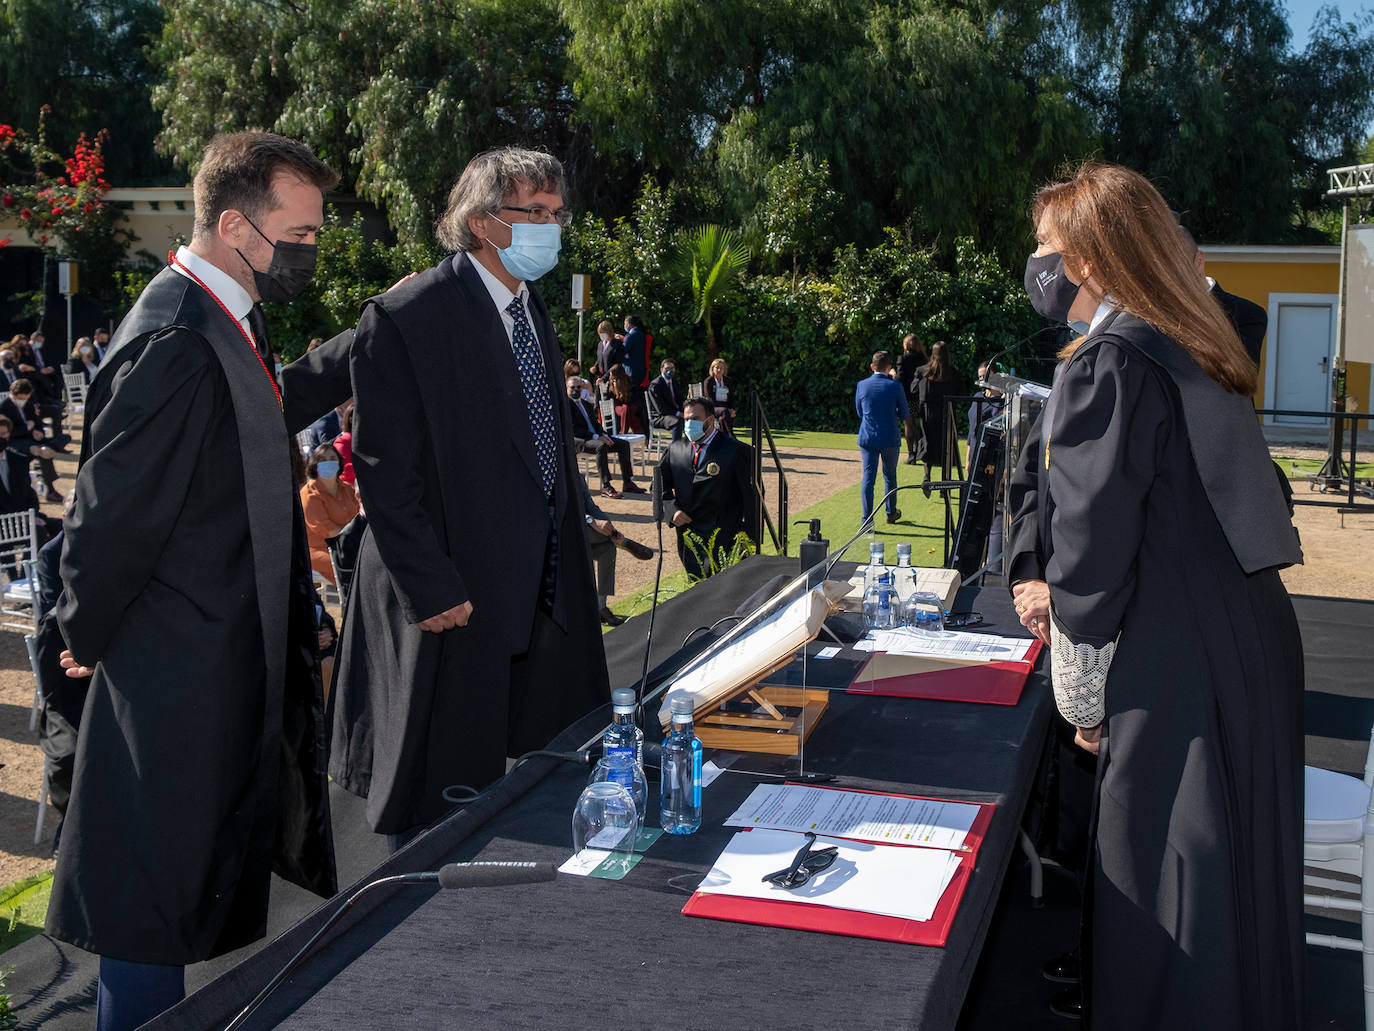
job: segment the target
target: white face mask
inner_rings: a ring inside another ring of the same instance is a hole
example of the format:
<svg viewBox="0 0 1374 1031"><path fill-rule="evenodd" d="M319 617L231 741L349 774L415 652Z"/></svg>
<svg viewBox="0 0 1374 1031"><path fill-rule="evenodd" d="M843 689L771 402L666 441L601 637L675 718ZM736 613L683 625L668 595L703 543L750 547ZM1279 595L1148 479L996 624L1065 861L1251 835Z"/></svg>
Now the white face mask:
<svg viewBox="0 0 1374 1031"><path fill-rule="evenodd" d="M606 333L599 334L601 342L607 342L610 338L610 334Z"/></svg>

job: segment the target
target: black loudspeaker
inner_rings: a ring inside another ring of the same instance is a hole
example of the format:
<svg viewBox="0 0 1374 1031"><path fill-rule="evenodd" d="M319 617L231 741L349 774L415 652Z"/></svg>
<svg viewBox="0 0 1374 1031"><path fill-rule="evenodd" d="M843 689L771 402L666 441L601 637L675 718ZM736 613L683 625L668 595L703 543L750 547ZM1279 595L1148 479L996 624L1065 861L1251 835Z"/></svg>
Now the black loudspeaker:
<svg viewBox="0 0 1374 1031"><path fill-rule="evenodd" d="M949 563L950 568L957 569L966 580L982 566L1001 491L1006 450L1006 416L999 415L981 425L969 463L969 477L963 493L963 498Z"/></svg>

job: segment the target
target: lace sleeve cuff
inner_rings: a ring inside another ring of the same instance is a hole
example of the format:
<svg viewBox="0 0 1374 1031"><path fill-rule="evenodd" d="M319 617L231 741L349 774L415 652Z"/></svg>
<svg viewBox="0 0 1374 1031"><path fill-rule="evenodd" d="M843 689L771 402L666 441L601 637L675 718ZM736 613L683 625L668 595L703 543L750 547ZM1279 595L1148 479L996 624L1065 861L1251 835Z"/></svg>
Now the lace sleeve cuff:
<svg viewBox="0 0 1374 1031"><path fill-rule="evenodd" d="M1105 683L1116 646L1115 640L1097 649L1086 643L1076 644L1058 626L1052 616L1050 624L1053 688L1057 707L1064 718L1076 727L1091 728L1101 723L1105 717Z"/></svg>

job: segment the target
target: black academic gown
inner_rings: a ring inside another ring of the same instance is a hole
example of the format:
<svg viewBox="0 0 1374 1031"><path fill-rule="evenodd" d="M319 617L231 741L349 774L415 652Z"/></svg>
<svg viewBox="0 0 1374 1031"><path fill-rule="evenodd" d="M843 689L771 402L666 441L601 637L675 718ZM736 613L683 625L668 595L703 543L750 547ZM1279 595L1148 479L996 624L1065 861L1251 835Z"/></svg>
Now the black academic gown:
<svg viewBox="0 0 1374 1031"><path fill-rule="evenodd" d="M1024 465L1010 501L1022 517L1012 543L1013 578L1032 575L1042 561L1057 632L1094 649L1117 640L1105 687L1106 724L1100 756L1094 859L1088 887L1088 1016L1092 1029L1289 1029L1303 1025L1303 945L1300 841L1302 817L1302 657L1297 625L1277 569L1301 558L1248 398L1223 391L1175 344L1129 314L1105 319L1061 370L1042 429L1033 480Z"/></svg>
<svg viewBox="0 0 1374 1031"><path fill-rule="evenodd" d="M63 592L54 614L75 659L95 668L81 720L73 786L47 920L49 934L95 953L134 962L182 966L240 947L264 935L272 871L326 897L337 891L328 812L322 695L313 663L314 623L304 529L288 457L292 434L337 401L338 381L301 387L285 421L264 368L235 325L200 287L168 268L155 278L123 322L87 397L87 430L62 559Z"/></svg>
<svg viewBox="0 0 1374 1031"><path fill-rule="evenodd" d="M752 447L719 430L708 443L698 463L694 464L691 442L684 437L672 441L659 464L659 496L666 505L665 518L670 520L675 507L691 516L691 523L677 529L679 555L690 577L701 578L710 575L710 567L688 537L689 530L700 546L709 545L715 535L715 552L730 552L738 534L744 532L757 546L760 530L752 485Z"/></svg>
<svg viewBox="0 0 1374 1031"><path fill-rule="evenodd" d="M528 412L509 339L490 296L467 255L458 257L365 304L351 358L355 396L353 459L368 516L344 624L336 686L331 773L340 786L367 799L368 820L379 833L399 833L428 823L452 810L440 793L453 784L481 788L504 773L506 757L541 747L569 724L608 699L609 687L581 505L573 480L579 476L557 336L541 297L531 288L529 311L542 351L561 444L552 523L557 530L551 616L535 615L550 542L550 524ZM470 624L435 635L416 624L467 601L474 605Z"/></svg>
<svg viewBox="0 0 1374 1031"><path fill-rule="evenodd" d="M920 433L917 444L916 453L918 459L931 465L943 465L946 421L946 397L965 394L964 386L960 377L951 371L950 377L943 381L933 381L925 376L915 377L911 390L914 395L914 412L920 420Z"/></svg>

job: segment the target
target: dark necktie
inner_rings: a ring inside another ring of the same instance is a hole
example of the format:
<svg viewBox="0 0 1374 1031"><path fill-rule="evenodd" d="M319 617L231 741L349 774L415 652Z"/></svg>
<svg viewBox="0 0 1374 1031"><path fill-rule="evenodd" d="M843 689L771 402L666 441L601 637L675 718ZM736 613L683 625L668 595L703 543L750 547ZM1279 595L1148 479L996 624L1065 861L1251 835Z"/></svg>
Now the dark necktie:
<svg viewBox="0 0 1374 1031"><path fill-rule="evenodd" d="M505 310L513 319L512 345L530 418L543 486L546 496L552 497L556 480L557 458L557 437L548 385L544 374L542 356L527 318L521 298L517 295Z"/></svg>
<svg viewBox="0 0 1374 1031"><path fill-rule="evenodd" d="M260 307L255 304L248 310L247 317L254 341L255 346L265 362L270 353L268 341L266 321Z"/></svg>

